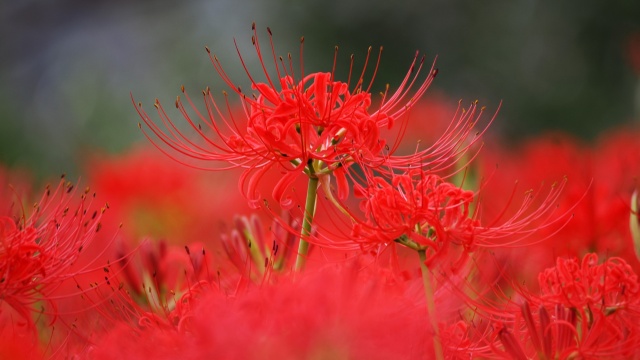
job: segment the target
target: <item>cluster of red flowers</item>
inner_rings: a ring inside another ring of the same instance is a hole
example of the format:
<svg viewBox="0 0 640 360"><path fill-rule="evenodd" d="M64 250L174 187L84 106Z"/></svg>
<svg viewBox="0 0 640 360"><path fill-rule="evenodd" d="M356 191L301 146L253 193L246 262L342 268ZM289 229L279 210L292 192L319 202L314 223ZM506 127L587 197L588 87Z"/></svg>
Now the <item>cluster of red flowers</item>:
<svg viewBox="0 0 640 360"><path fill-rule="evenodd" d="M154 145L178 163L145 148L111 158L93 156L85 171L97 192L81 192L64 178L57 188L47 187L41 199L29 210L21 204L31 196L23 180L18 191L0 191L0 357L15 358L438 358L636 358L640 352L640 287L633 239L640 241L640 229L634 179L640 172L640 151L632 130L606 137L595 149L563 136L545 137L508 152L493 143L483 148L481 139L494 118L484 120L477 100L467 107L420 101L438 71L417 54L395 92L387 84L377 99L372 93L382 51L374 62L369 48L361 71L355 72L352 56L346 81L335 79L339 53L336 47L332 72L305 73L303 63L277 56L269 29L269 53L263 53L254 24L252 42L262 73L251 74L240 55L252 91L244 92L223 69L218 58L206 49L217 73L241 102L236 108L225 91L218 101L208 88L202 92L206 111L200 111L183 87L175 105L189 127L185 130L171 119L157 99L154 104L160 119L157 123L134 101L142 130ZM448 123L433 113L449 113ZM9 187L2 173L0 186Z"/></svg>

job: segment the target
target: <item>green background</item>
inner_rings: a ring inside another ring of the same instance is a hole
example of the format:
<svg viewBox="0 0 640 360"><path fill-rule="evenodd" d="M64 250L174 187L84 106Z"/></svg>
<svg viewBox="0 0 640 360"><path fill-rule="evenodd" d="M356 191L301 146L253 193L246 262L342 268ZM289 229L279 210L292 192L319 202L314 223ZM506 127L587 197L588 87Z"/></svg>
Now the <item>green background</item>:
<svg viewBox="0 0 640 360"><path fill-rule="evenodd" d="M156 97L171 105L182 84L195 96L207 85L215 92L224 89L203 49L206 44L217 54L234 80L247 85L232 44L235 37L252 70L259 67L250 51L251 23L257 22L264 48L268 47L266 27L272 28L278 53L298 58L300 35L305 37L305 72L328 71L332 63L334 45L340 46L339 73L347 67L349 54L354 53L357 63L363 59L368 46L385 46L380 73L373 90L379 91L389 82L393 88L405 74L416 49L427 54L427 62L438 56L439 75L430 91L443 93L454 101L478 99L491 110L504 102L492 131L505 139L517 140L551 130L567 131L588 140L611 127L638 120L638 88L640 69L634 69L629 60L630 39L640 31L640 1L336 1L260 1L238 0L177 2L138 1L3 1L0 5L0 164L30 169L39 176L51 176L63 172L74 173L87 154L97 151L117 153L144 139L137 127L139 119L130 101L130 92L150 110Z"/></svg>

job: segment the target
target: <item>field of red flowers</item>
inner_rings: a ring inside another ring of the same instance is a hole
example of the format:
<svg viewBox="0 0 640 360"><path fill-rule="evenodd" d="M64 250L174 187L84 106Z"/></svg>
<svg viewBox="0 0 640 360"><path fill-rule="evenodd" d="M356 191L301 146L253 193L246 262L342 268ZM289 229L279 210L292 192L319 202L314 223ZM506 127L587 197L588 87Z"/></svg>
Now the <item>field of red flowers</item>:
<svg viewBox="0 0 640 360"><path fill-rule="evenodd" d="M183 87L172 106L140 104L136 93L131 97L149 144L120 155L90 155L84 163L82 180L63 177L40 189L26 173L0 168L0 358L5 359L208 359L446 359L493 358L516 359L640 359L640 227L638 187L640 168L640 131L631 127L604 134L591 144L557 132L508 146L487 133L491 124L500 121L499 110L486 108L476 101L451 102L427 92L438 71L435 62L417 53L404 78L384 87L374 81L383 49L369 49L363 68L336 60L328 71L306 73L300 56L278 56L269 31L254 30L254 54L238 54L252 85L248 90L238 87L211 50L206 49L216 72L227 85L226 90L205 88L196 99ZM244 65L247 56L257 56L262 67L253 70ZM349 78L335 78L336 67L349 68Z"/></svg>

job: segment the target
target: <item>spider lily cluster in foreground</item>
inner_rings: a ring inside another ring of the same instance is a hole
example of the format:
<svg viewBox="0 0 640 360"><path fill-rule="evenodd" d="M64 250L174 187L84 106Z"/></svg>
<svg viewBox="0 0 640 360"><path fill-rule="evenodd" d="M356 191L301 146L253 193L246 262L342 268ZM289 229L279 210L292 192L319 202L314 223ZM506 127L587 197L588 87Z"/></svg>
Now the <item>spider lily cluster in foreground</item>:
<svg viewBox="0 0 640 360"><path fill-rule="evenodd" d="M438 72L416 53L401 84L373 92L382 50L375 58L369 49L360 70L351 56L348 79L335 79L341 56L336 47L332 71L306 74L302 60L277 56L269 29L269 51L263 52L254 25L252 41L261 71L256 75L239 55L252 89L244 91L225 72L218 57L206 49L216 71L239 101L239 107L227 92L218 97L209 89L203 90L204 108L196 105L183 86L174 105L188 127L173 120L157 99L153 104L158 116L149 116L140 103L133 102L142 120L139 126L156 148L179 163L167 162L156 150L136 149L118 158L93 157L85 170L94 189L78 194L65 178L55 190L51 187L31 209L21 205L31 198L28 181L7 170L2 178L0 231L1 357L62 358L437 358L635 358L640 350L640 289L633 240L640 241L638 206L633 179L640 171L640 151L632 130L608 136L594 150L560 134L534 141L511 152L481 140L493 119L484 120L477 102L451 107L450 123L434 115L434 109L450 109L447 102L421 99Z"/></svg>

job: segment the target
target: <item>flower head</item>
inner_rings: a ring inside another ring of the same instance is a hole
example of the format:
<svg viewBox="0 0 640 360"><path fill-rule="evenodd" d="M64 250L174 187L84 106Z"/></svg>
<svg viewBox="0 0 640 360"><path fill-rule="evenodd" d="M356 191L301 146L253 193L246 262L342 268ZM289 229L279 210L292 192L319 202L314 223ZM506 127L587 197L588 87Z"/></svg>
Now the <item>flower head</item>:
<svg viewBox="0 0 640 360"><path fill-rule="evenodd" d="M245 168L241 183L244 193L255 207L259 205L258 183L270 169L281 173L280 179L273 189L273 197L284 206L292 206L292 200L284 194L303 172L310 177L333 175L338 178L339 195L344 198L348 192L348 184L344 180L346 170L355 163L371 168L392 169L414 166L418 159L431 168L447 168L471 146L465 140L471 133L477 119L474 111L464 112L459 121L452 123L447 131L434 145L409 156L395 156L394 153L406 125L406 115L425 92L438 72L432 67L424 80L419 79L425 61L417 52L407 74L395 92L390 92L388 84L378 100L370 93L380 60L379 54L369 85L364 78L372 54L369 48L363 69L358 77L353 79L353 56L350 65L349 78L345 81L339 81L335 78L338 50L336 46L333 71L306 74L301 58L299 76L295 72L291 55L286 60L276 55L270 29L269 36L275 74L267 69L267 61L260 46L254 24L252 42L266 80L261 82L248 70L239 50L240 59L251 83L252 93L246 93L231 80L216 56L207 51L218 74L241 99L243 112L240 119L233 115L227 93L224 91L224 105L215 100L208 88L203 91L206 113L199 112L183 88L184 96L197 117L194 121L179 96L175 105L196 133L195 139L179 130L156 99L155 105L161 118L162 126L151 119L138 103L136 107L146 127L142 127L145 134L164 151L177 160L195 167L224 169L232 167ZM398 128L398 136L392 143L381 135L381 129L389 129ZM210 165L221 162L222 166Z"/></svg>
<svg viewBox="0 0 640 360"><path fill-rule="evenodd" d="M539 281L542 298L546 301L562 304L569 307L582 308L601 307L604 312L612 312L632 306L640 306L640 286L637 276L630 265L621 258L610 258L598 265L598 255L592 253L585 256L582 260L557 258L556 266L539 273Z"/></svg>
<svg viewBox="0 0 640 360"><path fill-rule="evenodd" d="M346 240L338 240L333 236L326 236L311 240L329 248L352 249L399 243L415 250L426 251L427 263L446 255L454 260L455 269L464 263L468 254L480 247L508 247L527 244L526 239L540 229L563 226L568 217L564 214L557 214L554 210L564 184L554 185L546 197L539 201L533 191L527 191L518 211L508 219L500 217L487 221L479 216L482 204L477 199L477 193L454 184L447 179L423 169L414 169L402 173L386 175L365 171L364 185L354 179L354 192L361 199L359 212L336 200L337 206L345 212L351 221L351 232ZM545 240L544 238L529 241L534 242Z"/></svg>
<svg viewBox="0 0 640 360"><path fill-rule="evenodd" d="M639 284L637 276L626 262L619 258L610 258L599 264L597 255L592 253L585 256L582 260L558 258L555 266L540 273L540 292L534 292L519 285L514 286L515 294L510 294L505 304L476 304L477 315L489 317L491 325L482 329L480 335L467 338L468 352L483 357L502 357L528 359L536 357L541 359L558 358L632 358L640 348L640 339L638 289Z"/></svg>
<svg viewBox="0 0 640 360"><path fill-rule="evenodd" d="M45 301L55 308L55 303L49 299L63 282L88 271L89 265L76 263L101 227L100 219L107 206L94 210L91 206L92 195L86 190L79 205L74 205L71 196L74 192L74 186L63 179L56 189L47 188L40 201L35 204L31 215L22 214L18 219L8 216L0 216L0 306L5 303L22 317L28 327L33 325L30 313L42 309L33 309L34 305L40 301ZM53 310L52 315L57 315Z"/></svg>

